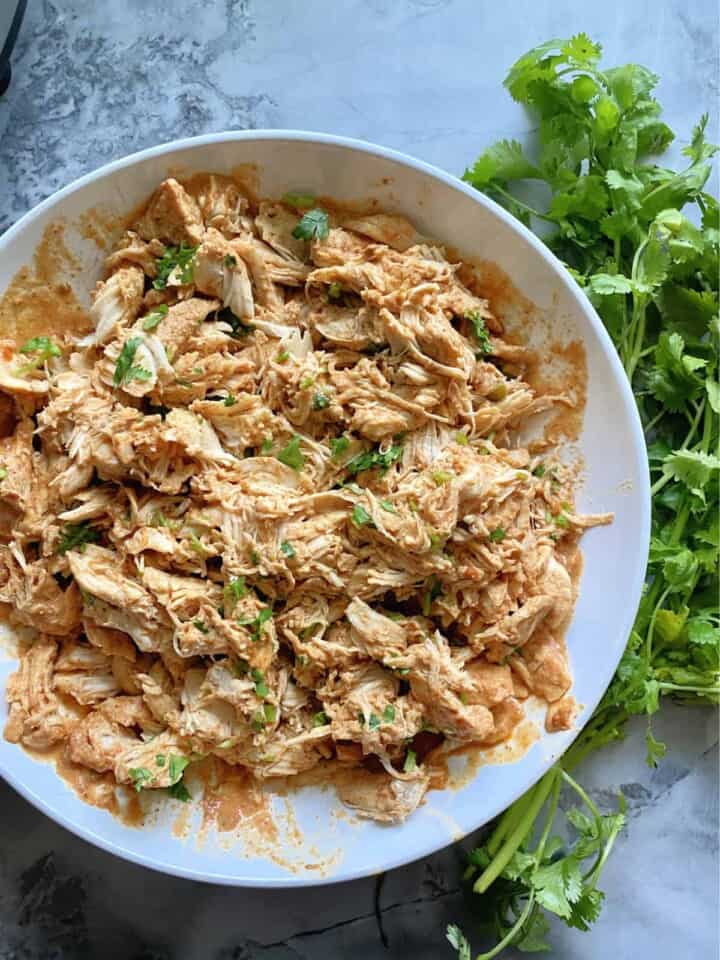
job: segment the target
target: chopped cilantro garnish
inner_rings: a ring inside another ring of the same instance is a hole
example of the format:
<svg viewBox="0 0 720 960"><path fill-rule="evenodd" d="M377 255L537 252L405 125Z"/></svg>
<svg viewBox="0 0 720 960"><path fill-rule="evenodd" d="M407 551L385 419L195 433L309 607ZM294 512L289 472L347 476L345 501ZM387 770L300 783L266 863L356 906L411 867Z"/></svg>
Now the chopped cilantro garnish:
<svg viewBox="0 0 720 960"><path fill-rule="evenodd" d="M189 802L192 798L192 797L183 781L179 779L179 781L170 785L167 789L167 794L173 799L183 802Z"/></svg>
<svg viewBox="0 0 720 960"><path fill-rule="evenodd" d="M502 527L496 527L489 535L490 541L495 542L501 542L505 539L506 535L506 530Z"/></svg>
<svg viewBox="0 0 720 960"><path fill-rule="evenodd" d="M291 558L295 557L296 553L295 549L292 544L285 540L283 540L280 545L281 551L286 557Z"/></svg>
<svg viewBox="0 0 720 960"><path fill-rule="evenodd" d="M160 767L164 767L166 762L166 757L161 754L157 754L155 760L156 766Z"/></svg>
<svg viewBox="0 0 720 960"><path fill-rule="evenodd" d="M395 719L396 712L395 708L392 704L388 704L385 708L382 715L382 721L385 723L392 723Z"/></svg>
<svg viewBox="0 0 720 960"><path fill-rule="evenodd" d="M52 357L56 357L61 356L61 350L48 336L38 336L28 340L19 348L19 352L26 355L35 354L34 359L21 367L15 372L17 376L24 376L31 371L40 367L44 362Z"/></svg>
<svg viewBox="0 0 720 960"><path fill-rule="evenodd" d="M426 589L422 597L422 612L424 616L430 616L433 602L442 592L442 586L437 577L433 573L426 582Z"/></svg>
<svg viewBox="0 0 720 960"><path fill-rule="evenodd" d="M142 329L146 331L151 331L155 329L168 314L169 309L167 304L160 304L148 314L143 321L142 325Z"/></svg>
<svg viewBox="0 0 720 960"><path fill-rule="evenodd" d="M305 464L305 458L302 453L300 446L300 438L296 434L281 451L275 456L279 461L297 471L302 470Z"/></svg>
<svg viewBox="0 0 720 960"><path fill-rule="evenodd" d="M376 714L371 712L368 718L368 726L369 730L373 731L379 728L381 724L381 720Z"/></svg>
<svg viewBox="0 0 720 960"><path fill-rule="evenodd" d="M129 768L128 773L133 783L134 788L138 793L153 780L153 775L151 771L144 767L139 767L135 768Z"/></svg>
<svg viewBox="0 0 720 960"><path fill-rule="evenodd" d="M476 340L479 348L476 356L482 356L491 352L492 346L484 319L476 309L465 314L466 319L470 322Z"/></svg>
<svg viewBox="0 0 720 960"><path fill-rule="evenodd" d="M469 439L466 433L460 431L455 434L455 441L460 445L469 445Z"/></svg>
<svg viewBox="0 0 720 960"><path fill-rule="evenodd" d="M8 472L6 468L4 467L0 467L0 482L4 480L8 477Z"/></svg>
<svg viewBox="0 0 720 960"><path fill-rule="evenodd" d="M381 509L388 513L397 514L398 512L390 500L386 499L380 499L379 502Z"/></svg>
<svg viewBox="0 0 720 960"><path fill-rule="evenodd" d="M437 486L441 486L447 483L452 480L455 476L450 472L442 470L433 473L432 478Z"/></svg>
<svg viewBox="0 0 720 960"><path fill-rule="evenodd" d="M403 772L408 773L414 772L417 767L416 758L416 754L414 750L408 748L403 766Z"/></svg>
<svg viewBox="0 0 720 960"><path fill-rule="evenodd" d="M89 543L93 543L99 541L99 531L87 522L83 522L76 524L67 524L63 527L60 542L57 548L57 552L62 555L71 550L76 550L81 553L85 551L85 546Z"/></svg>
<svg viewBox="0 0 720 960"><path fill-rule="evenodd" d="M261 638L264 624L272 618L272 609L268 607L260 610L256 617L252 618L239 618L237 622L241 625L249 628L254 642L256 642Z"/></svg>
<svg viewBox="0 0 720 960"><path fill-rule="evenodd" d="M180 780L186 768L190 762L189 758L182 756L170 754L168 758L168 774L172 784Z"/></svg>
<svg viewBox="0 0 720 960"><path fill-rule="evenodd" d="M327 294L328 300L333 301L337 301L341 299L343 294L342 287L340 283L335 281L329 284Z"/></svg>
<svg viewBox="0 0 720 960"><path fill-rule="evenodd" d="M320 392L316 392L313 397L312 404L312 410L319 411L325 409L330 405L330 399L324 394Z"/></svg>
<svg viewBox="0 0 720 960"><path fill-rule="evenodd" d="M545 465L541 463L533 469L532 474L536 477L541 478L545 475L546 471Z"/></svg>
<svg viewBox="0 0 720 960"><path fill-rule="evenodd" d="M210 632L209 627L201 620L197 619L193 621L193 626L203 634L207 634Z"/></svg>
<svg viewBox="0 0 720 960"><path fill-rule="evenodd" d="M234 255L230 254L226 254L223 259L223 267L230 269L237 266L237 259Z"/></svg>
<svg viewBox="0 0 720 960"><path fill-rule="evenodd" d="M290 353L285 349L278 351L276 358L277 363L284 363L288 361L290 357Z"/></svg>
<svg viewBox="0 0 720 960"><path fill-rule="evenodd" d="M311 724L313 728L328 725L330 721L325 711L322 710L312 715Z"/></svg>
<svg viewBox="0 0 720 960"><path fill-rule="evenodd" d="M299 385L300 389L304 390L307 389L314 384L315 380L314 376L306 376L300 381Z"/></svg>
<svg viewBox="0 0 720 960"><path fill-rule="evenodd" d="M191 531L189 533L189 545L194 552L203 557L208 555L209 552L195 533Z"/></svg>
<svg viewBox="0 0 720 960"><path fill-rule="evenodd" d="M117 360L112 383L117 387L122 385L131 380L146 381L152 378L151 372L144 368L133 363L137 349L142 344L142 338L136 336L128 339L123 346Z"/></svg>
<svg viewBox="0 0 720 960"><path fill-rule="evenodd" d="M314 239L323 240L327 238L329 234L329 227L328 216L326 212L319 208L315 208L304 214L292 232L292 236L297 239L310 240Z"/></svg>
<svg viewBox="0 0 720 960"><path fill-rule="evenodd" d="M360 504L355 504L351 513L351 519L354 525L358 527L369 524L374 525L372 518L365 508Z"/></svg>
<svg viewBox="0 0 720 960"><path fill-rule="evenodd" d="M246 323L234 314L229 307L225 307L217 312L217 320L229 325L232 331L230 335L234 339L241 339L246 337L255 330L254 325Z"/></svg>
<svg viewBox="0 0 720 960"><path fill-rule="evenodd" d="M179 247L167 246L162 257L157 260L157 275L153 283L153 287L158 290L166 287L171 274L177 269L177 275L181 284L190 284L193 279L193 260L198 246L190 246L183 243Z"/></svg>
<svg viewBox="0 0 720 960"><path fill-rule="evenodd" d="M268 437L263 440L260 450L261 455L265 456L271 453L273 446L273 438Z"/></svg>
<svg viewBox="0 0 720 960"><path fill-rule="evenodd" d="M350 447L350 441L348 437L344 436L338 437L340 438L330 439L329 443L333 460L334 459L339 459L342 455Z"/></svg>
<svg viewBox="0 0 720 960"><path fill-rule="evenodd" d="M251 676L254 682L254 689L257 696L263 698L267 697L269 693L269 689L266 682L262 670L255 668L251 669Z"/></svg>
<svg viewBox="0 0 720 960"><path fill-rule="evenodd" d="M403 449L402 445L397 444L393 444L385 451L381 453L378 448L360 454L348 462L345 469L354 474L372 469L378 469L384 474L392 464L396 462L402 457Z"/></svg>

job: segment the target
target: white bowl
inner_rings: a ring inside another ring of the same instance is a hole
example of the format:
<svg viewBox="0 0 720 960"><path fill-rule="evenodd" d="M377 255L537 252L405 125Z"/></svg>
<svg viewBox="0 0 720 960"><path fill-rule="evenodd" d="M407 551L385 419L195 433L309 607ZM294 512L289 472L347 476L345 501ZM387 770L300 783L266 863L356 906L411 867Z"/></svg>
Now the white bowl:
<svg viewBox="0 0 720 960"><path fill-rule="evenodd" d="M104 811L84 804L47 763L38 762L16 746L0 738L0 774L41 811L80 836L117 855L167 873L210 882L252 886L291 886L345 880L387 869L428 854L488 822L531 786L569 746L605 691L622 654L640 597L649 539L649 486L644 440L632 393L609 337L583 293L544 245L496 204L439 169L379 146L329 135L281 131L228 132L170 143L116 161L82 178L38 205L0 239L0 290L4 290L17 270L29 263L47 225L58 218L65 220L67 242L84 264L78 280L87 292L98 276L103 253L76 228L80 216L99 205L123 215L143 200L164 177L205 171L228 172L244 164L256 165L261 196L277 196L297 188L345 201L378 200L380 209L402 211L424 232L469 256L495 261L534 305L538 324L548 316L565 337L581 338L586 350L589 378L584 427L579 446L586 465L586 479L578 500L581 511L615 511L613 526L591 530L582 540L585 561L579 598L567 637L574 680L573 694L582 706L575 730L548 736L540 727L539 738L517 762L482 765L463 788L429 792L425 804L401 825L389 827L349 818L332 791L311 786L272 801L278 836L271 842L251 818L236 834L204 832L197 827L198 811L187 812L186 839L178 839L172 830L179 806L173 803L143 828L128 827ZM5 722L4 682L16 665L6 653L0 663L0 722Z"/></svg>

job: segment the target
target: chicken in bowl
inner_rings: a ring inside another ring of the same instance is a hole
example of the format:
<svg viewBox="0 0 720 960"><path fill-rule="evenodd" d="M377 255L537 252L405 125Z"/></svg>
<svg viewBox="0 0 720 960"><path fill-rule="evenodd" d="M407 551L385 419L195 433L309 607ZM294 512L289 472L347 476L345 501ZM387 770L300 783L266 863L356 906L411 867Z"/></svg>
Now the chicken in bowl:
<svg viewBox="0 0 720 960"><path fill-rule="evenodd" d="M5 736L36 751L61 746L69 760L139 790L167 789L176 799L187 799L183 770L196 758L210 755L264 780L342 765L368 774L339 782L340 797L360 815L397 822L412 814L429 787L432 759L466 745L488 746L511 737L530 695L547 702L547 729L567 729L574 709L564 635L575 601L578 541L584 529L611 517L578 515L573 508L576 474L541 443L523 445L520 432L530 418L571 400L563 394L539 394L524 377L533 352L509 341L464 267L398 215L348 213L292 193L277 202L248 200L231 179L209 175L185 184L166 179L106 261L106 276L93 293L92 332L82 339L46 336L1 344L0 385L14 427L0 443L0 601L10 605L12 622L32 629L6 693L10 706Z"/></svg>

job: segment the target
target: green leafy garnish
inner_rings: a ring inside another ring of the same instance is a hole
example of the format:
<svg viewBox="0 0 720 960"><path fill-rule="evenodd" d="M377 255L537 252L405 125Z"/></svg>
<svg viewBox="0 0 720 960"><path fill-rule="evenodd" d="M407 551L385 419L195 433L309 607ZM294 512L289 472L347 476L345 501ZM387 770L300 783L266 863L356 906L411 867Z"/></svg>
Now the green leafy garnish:
<svg viewBox="0 0 720 960"><path fill-rule="evenodd" d="M151 372L144 368L133 364L136 352L142 341L142 337L131 337L124 344L117 360L112 383L117 387L122 385L131 380L146 381L152 378Z"/></svg>
<svg viewBox="0 0 720 960"><path fill-rule="evenodd" d="M394 514L397 514L398 512L390 500L386 499L381 499L378 501L380 506L384 511Z"/></svg>
<svg viewBox="0 0 720 960"><path fill-rule="evenodd" d="M354 474L373 469L378 469L384 474L392 464L396 462L402 457L403 449L402 445L398 444L392 444L387 450L381 453L379 448L362 453L352 459L346 464L346 468L350 473Z"/></svg>
<svg viewBox="0 0 720 960"><path fill-rule="evenodd" d="M243 599L248 593L248 589L246 585L244 576L240 576L229 581L223 589L223 595L226 602L232 610L239 600Z"/></svg>
<svg viewBox="0 0 720 960"><path fill-rule="evenodd" d="M262 670L255 668L251 669L251 676L254 682L254 690L257 696L263 698L267 697L269 693L269 689L266 682Z"/></svg>
<svg viewBox="0 0 720 960"><path fill-rule="evenodd" d="M166 247L162 257L156 261L157 269L157 275L153 283L154 288L160 290L166 287L171 274L177 267L177 275L181 284L190 284L193 279L193 260L198 246L191 246L183 243L179 247L171 246Z"/></svg>
<svg viewBox="0 0 720 960"><path fill-rule="evenodd" d="M441 486L447 483L453 479L454 475L450 472L441 470L442 471L437 471L432 474L432 478L436 486Z"/></svg>
<svg viewBox="0 0 720 960"><path fill-rule="evenodd" d="M168 796L181 802L191 802L192 797L185 784L181 779L179 781L170 785L167 789Z"/></svg>
<svg viewBox="0 0 720 960"><path fill-rule="evenodd" d="M8 478L8 473L7 468L3 467L0 467L0 482Z"/></svg>
<svg viewBox="0 0 720 960"><path fill-rule="evenodd" d="M473 334L478 345L478 350L476 356L480 357L490 353L492 349L492 346L484 319L476 309L468 312L465 316L470 323L472 328Z"/></svg>
<svg viewBox="0 0 720 960"><path fill-rule="evenodd" d="M230 254L226 254L223 259L223 266L226 268L231 269L237 266L237 259L234 255Z"/></svg>
<svg viewBox="0 0 720 960"><path fill-rule="evenodd" d="M382 715L382 721L386 723L392 723L395 718L395 708L392 704L388 704L385 708Z"/></svg>
<svg viewBox="0 0 720 960"><path fill-rule="evenodd" d="M290 359L290 353L285 349L278 351L276 358L277 363L285 363Z"/></svg>
<svg viewBox="0 0 720 960"><path fill-rule="evenodd" d="M62 555L73 549L83 554L86 544L98 542L100 534L98 530L87 522L82 522L77 524L65 524L62 530L60 541L56 552Z"/></svg>
<svg viewBox="0 0 720 960"><path fill-rule="evenodd" d="M424 616L430 616L433 602L442 592L442 586L437 577L433 573L426 582L426 588L423 594L421 604L422 612Z"/></svg>
<svg viewBox="0 0 720 960"><path fill-rule="evenodd" d="M286 557L291 558L295 557L296 553L295 549L290 542L284 540L281 542L280 547L281 551Z"/></svg>
<svg viewBox="0 0 720 960"><path fill-rule="evenodd" d="M369 524L374 525L371 515L367 511L361 504L355 504L351 513L351 519L354 525L358 527Z"/></svg>
<svg viewBox="0 0 720 960"><path fill-rule="evenodd" d="M232 407L237 403L237 399L234 394L228 392L228 395L224 398L223 403L225 407Z"/></svg>
<svg viewBox="0 0 720 960"><path fill-rule="evenodd" d="M192 621L195 628L204 634L208 634L210 631L208 626L201 620L197 619Z"/></svg>
<svg viewBox="0 0 720 960"><path fill-rule="evenodd" d="M346 452L350 445L350 441L348 437L342 436L335 439L330 439L329 443L331 451L332 458L336 460L340 458L344 452Z"/></svg>
<svg viewBox="0 0 720 960"><path fill-rule="evenodd" d="M303 390L307 389L314 384L315 380L314 376L307 376L302 378L299 384L300 389Z"/></svg>
<svg viewBox="0 0 720 960"><path fill-rule="evenodd" d="M501 542L505 539L506 535L505 529L501 527L497 527L490 533L489 538L491 542Z"/></svg>
<svg viewBox="0 0 720 960"><path fill-rule="evenodd" d="M154 778L152 772L146 768L142 767L136 768L129 768L128 773L133 783L134 788L138 793L149 784Z"/></svg>
<svg viewBox="0 0 720 960"><path fill-rule="evenodd" d="M623 737L625 724L634 714L647 716L647 761L656 766L666 750L648 726L664 695L694 705L716 705L720 699L720 613L717 600L719 435L720 389L718 385L718 257L720 210L717 200L704 191L716 148L705 140L706 117L701 118L684 153L688 162L681 172L661 167L654 159L674 138L653 95L658 77L635 63L602 70L600 46L581 33L566 41L550 41L524 55L512 66L505 83L514 99L532 110L539 126L539 150L531 161L519 143L503 141L487 149L463 177L530 226L543 226L543 239L564 262L596 308L615 345L633 390L647 438L653 500L652 536L646 588L623 658L598 708L571 747L535 786L509 807L470 857L469 872L499 941L476 960L497 956L505 946L527 951L547 950L548 912L583 931L597 919L604 897L598 886L601 870L625 821L622 798L617 813L603 813L570 773L588 753ZM550 201L534 208L514 191L515 184L528 179L543 184ZM471 957L470 944L454 925L447 937L463 960ZM546 519L558 528L569 527L568 503ZM563 844L553 836L556 819L564 817L572 837ZM580 799L580 808L558 805L562 787ZM537 478L553 474L541 463L532 470ZM694 207L689 217L682 211L687 203Z"/></svg>
<svg viewBox="0 0 720 960"><path fill-rule="evenodd" d="M466 433L460 431L455 434L455 441L460 445L464 446L469 444L469 439Z"/></svg>
<svg viewBox="0 0 720 960"><path fill-rule="evenodd" d="M258 642L262 635L264 624L272 618L272 608L262 608L254 618L240 618L237 622L243 626L249 627L252 636L253 642Z"/></svg>
<svg viewBox="0 0 720 960"><path fill-rule="evenodd" d="M330 404L330 399L323 393L318 392L314 394L312 402L312 409L316 411L326 409Z"/></svg>
<svg viewBox="0 0 720 960"><path fill-rule="evenodd" d="M143 321L142 325L142 329L146 331L151 331L155 329L167 315L169 309L167 304L160 304L147 315Z"/></svg>
<svg viewBox="0 0 720 960"><path fill-rule="evenodd" d="M416 754L414 750L408 748L403 766L403 772L408 773L414 772L417 769Z"/></svg>
<svg viewBox="0 0 720 960"><path fill-rule="evenodd" d="M39 336L30 339L23 344L19 349L19 353L26 355L34 355L32 361L19 367L15 372L16 376L23 377L28 373L39 368L45 362L51 358L61 356L61 350L48 336Z"/></svg>
<svg viewBox="0 0 720 960"><path fill-rule="evenodd" d="M325 711L322 710L312 715L311 724L313 728L328 725L330 721Z"/></svg>
<svg viewBox="0 0 720 960"><path fill-rule="evenodd" d="M276 458L281 462L297 471L302 470L305 464L305 459L300 447L300 438L296 434L281 451L276 454Z"/></svg>
<svg viewBox="0 0 720 960"><path fill-rule="evenodd" d="M329 301L338 301L342 298L343 292L341 284L336 281L329 284L328 289L327 295Z"/></svg>
<svg viewBox="0 0 720 960"><path fill-rule="evenodd" d="M292 236L297 239L310 240L314 239L323 240L327 238L329 234L329 227L328 216L326 212L319 208L314 208L303 215L297 225L292 232Z"/></svg>
<svg viewBox="0 0 720 960"><path fill-rule="evenodd" d="M273 442L272 438L265 438L263 441L260 449L261 455L265 456L271 453L273 446Z"/></svg>
<svg viewBox="0 0 720 960"><path fill-rule="evenodd" d="M255 330L255 325L246 323L232 312L229 307L225 307L217 312L217 320L227 324L231 327L231 337L234 339L244 339Z"/></svg>

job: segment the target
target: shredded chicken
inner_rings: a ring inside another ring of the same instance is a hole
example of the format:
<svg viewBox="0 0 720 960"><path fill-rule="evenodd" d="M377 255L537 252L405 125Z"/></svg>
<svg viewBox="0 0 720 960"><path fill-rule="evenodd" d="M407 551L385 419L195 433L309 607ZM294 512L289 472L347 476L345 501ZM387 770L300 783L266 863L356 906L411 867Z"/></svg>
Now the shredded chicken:
<svg viewBox="0 0 720 960"><path fill-rule="evenodd" d="M338 792L361 815L392 823L404 819L421 803L432 777L421 747L429 730L453 745L495 743L510 736L531 693L548 702L547 730L567 729L575 715L564 635L575 603L573 560L583 531L612 517L576 515L573 503L574 473L558 462L538 460L516 440L528 418L568 398L540 396L522 378L503 373L503 360L524 365L528 350L508 343L487 302L459 279L461 267L399 215L304 215L284 202L252 203L229 178L212 175L186 186L171 178L160 185L140 218L109 256L90 311L95 331L81 341L0 342L0 390L12 428L0 441L0 601L11 606L13 622L32 634L8 687L7 738L36 750L62 744L71 760L138 789L167 788L182 800L182 771L191 758L208 754L248 768L257 778L291 776L331 761L354 768Z"/></svg>

